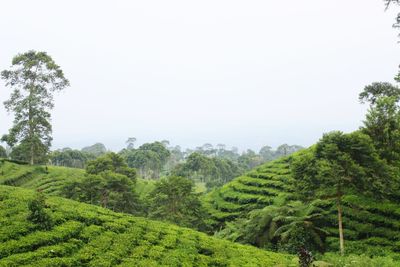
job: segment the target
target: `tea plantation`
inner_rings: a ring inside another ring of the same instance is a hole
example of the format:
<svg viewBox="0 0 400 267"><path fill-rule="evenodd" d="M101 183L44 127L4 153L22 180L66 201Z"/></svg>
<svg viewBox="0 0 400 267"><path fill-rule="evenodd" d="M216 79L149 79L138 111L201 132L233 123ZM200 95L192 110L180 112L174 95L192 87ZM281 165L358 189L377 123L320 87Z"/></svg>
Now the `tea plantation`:
<svg viewBox="0 0 400 267"><path fill-rule="evenodd" d="M62 188L69 182L82 179L85 174L85 170L83 169L63 167L53 166L34 166L14 163L4 159L0 159L0 184L20 187L38 190L40 190L48 195L60 196ZM141 197L145 195L154 188L154 182L150 180L146 180L139 178L137 179L136 190Z"/></svg>
<svg viewBox="0 0 400 267"><path fill-rule="evenodd" d="M249 211L259 208L263 208L268 205L280 203L285 200L295 199L293 179L290 168L291 160L299 154L294 155L265 164L246 174L224 185L221 189L213 191L204 197L205 206L213 219L215 228L223 227L224 222L233 220L237 218L246 216ZM358 195L348 195L343 198L343 216L344 234L346 241L346 251L350 253L368 252L373 250L372 254L385 254L384 250L398 252L400 251L400 205L394 202L386 201L379 201ZM321 226L330 233L327 239L327 251L337 251L338 247L337 212L333 201L317 199L311 204L323 208L326 212Z"/></svg>
<svg viewBox="0 0 400 267"><path fill-rule="evenodd" d="M36 193L32 190L2 185L0 191L0 266L273 266L279 264L286 266L296 266L296 259L288 255L269 252L252 247L217 239L189 229L114 212L103 208L56 197L51 197L46 200L46 210L51 216L53 223L52 229L46 231L26 219L29 212L27 202L33 198Z"/></svg>

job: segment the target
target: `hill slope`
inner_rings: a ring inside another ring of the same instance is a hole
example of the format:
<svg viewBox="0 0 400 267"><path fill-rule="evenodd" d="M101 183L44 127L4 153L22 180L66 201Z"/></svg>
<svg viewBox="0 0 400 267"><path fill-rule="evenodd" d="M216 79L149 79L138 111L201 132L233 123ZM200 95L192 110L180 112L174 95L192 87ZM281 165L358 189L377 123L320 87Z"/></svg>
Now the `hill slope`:
<svg viewBox="0 0 400 267"><path fill-rule="evenodd" d="M31 189L40 190L48 195L60 196L62 188L70 181L79 180L83 178L85 174L85 170L83 169L63 167L53 166L43 167L45 166L32 166L13 163L3 159L2 161L0 158L0 184L21 187ZM136 189L137 193L141 196L145 195L154 188L154 182L150 180L146 180L138 178L137 180Z"/></svg>
<svg viewBox="0 0 400 267"><path fill-rule="evenodd" d="M24 265L37 266L273 266L279 263L289 266L292 260L290 256L260 250L250 246L246 246L217 239L196 231L168 224L135 217L124 214L116 213L106 209L57 197L51 197L47 200L48 210L55 224L50 231L40 230L33 224L26 219L28 214L27 202L34 197L34 191L15 187L0 186L0 266L20 266Z"/></svg>
<svg viewBox="0 0 400 267"><path fill-rule="evenodd" d="M227 221L231 221L238 217L244 217L250 210L264 207L284 199L294 199L294 181L290 169L290 161L299 154L294 154L292 156L267 163L244 175L236 178L219 189L208 194L204 199L205 206L215 222L216 227L221 227ZM378 201L358 195L350 195L343 198L343 215L344 233L348 252L384 248L398 252L400 251L400 204L387 201ZM336 250L338 246L337 213L334 203L329 200L317 200L312 204L319 206L328 211L323 226L330 234L327 240L329 250Z"/></svg>

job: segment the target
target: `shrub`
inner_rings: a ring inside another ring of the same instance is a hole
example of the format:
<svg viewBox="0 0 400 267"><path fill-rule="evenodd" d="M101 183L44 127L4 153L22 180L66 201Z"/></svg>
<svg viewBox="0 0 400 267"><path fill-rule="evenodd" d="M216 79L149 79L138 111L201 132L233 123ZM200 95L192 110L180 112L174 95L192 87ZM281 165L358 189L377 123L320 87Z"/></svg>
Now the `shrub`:
<svg viewBox="0 0 400 267"><path fill-rule="evenodd" d="M50 216L46 211L45 197L43 193L39 191L38 190L37 194L34 199L30 200L28 203L28 208L30 212L27 218L28 220L37 225L38 228L47 230L52 228L52 220Z"/></svg>

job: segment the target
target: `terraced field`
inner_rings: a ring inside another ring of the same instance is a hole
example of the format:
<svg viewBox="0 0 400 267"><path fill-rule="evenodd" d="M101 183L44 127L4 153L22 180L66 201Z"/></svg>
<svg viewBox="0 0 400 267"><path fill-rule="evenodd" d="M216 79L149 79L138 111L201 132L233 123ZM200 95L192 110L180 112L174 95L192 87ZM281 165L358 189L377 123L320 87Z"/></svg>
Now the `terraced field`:
<svg viewBox="0 0 400 267"><path fill-rule="evenodd" d="M244 175L236 178L230 182L226 184L220 189L212 192L204 197L204 202L207 209L214 220L216 225L221 225L226 221L230 221L238 217L246 215L248 211L255 209L264 207L282 199L291 199L293 190L292 186L293 184L289 166L290 158L283 158L263 165Z"/></svg>
<svg viewBox="0 0 400 267"><path fill-rule="evenodd" d="M245 216L250 210L264 207L276 203L280 203L286 199L295 199L294 195L293 178L290 169L291 158L297 156L295 155L265 164L254 170L233 180L218 190L212 192L203 198L206 207L214 222L215 229L220 229L226 221L231 221L236 218ZM352 252L385 249L400 252L400 204L387 201L383 202L357 195L350 195L343 198L343 222L347 251ZM321 224L330 234L327 240L329 250L336 251L338 247L337 213L334 203L330 200L316 200L313 204L327 211Z"/></svg>
<svg viewBox="0 0 400 267"><path fill-rule="evenodd" d="M85 174L85 170L76 168L72 168L53 166L34 166L11 163L5 160L0 160L0 184L20 187L38 190L38 189L49 195L60 196L62 188L69 182L82 179ZM154 181L137 178L136 190L139 195L143 196L150 192L154 187Z"/></svg>
<svg viewBox="0 0 400 267"><path fill-rule="evenodd" d="M288 255L269 252L251 247L217 239L196 231L168 224L135 217L115 212L99 207L81 203L57 197L51 197L46 201L48 206L47 211L55 224L50 231L41 230L27 219L28 211L28 201L34 197L34 191L20 188L1 185L0 193L0 266L149 266L274 266L278 264L282 266L296 266L297 260Z"/></svg>

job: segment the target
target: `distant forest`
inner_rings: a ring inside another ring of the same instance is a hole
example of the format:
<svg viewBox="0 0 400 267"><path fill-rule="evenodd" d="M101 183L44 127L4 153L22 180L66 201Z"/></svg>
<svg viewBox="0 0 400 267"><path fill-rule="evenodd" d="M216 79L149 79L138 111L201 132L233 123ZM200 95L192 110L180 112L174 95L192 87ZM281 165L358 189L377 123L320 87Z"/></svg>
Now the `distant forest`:
<svg viewBox="0 0 400 267"><path fill-rule="evenodd" d="M279 146L275 149L269 146L263 146L258 152L248 149L240 153L237 147L228 148L223 144L214 145L207 143L193 149L182 150L180 146L171 146L169 141L166 140L143 144L137 148L135 147L136 139L132 137L127 140L125 148L118 152L126 161L129 167L136 168L139 177L147 179L158 179L163 176L174 175L179 176L188 177L195 181L204 183L208 189L223 185L238 176L249 170L266 162L285 156L289 155L304 148L301 146L284 144ZM51 165L78 168L85 168L88 162L110 152L103 143L98 143L82 148L81 150L68 148L59 149L51 152L46 160ZM9 157L14 160L27 161L26 154L18 154L18 149L10 151ZM4 156L8 156L4 148L0 148L3 152Z"/></svg>

